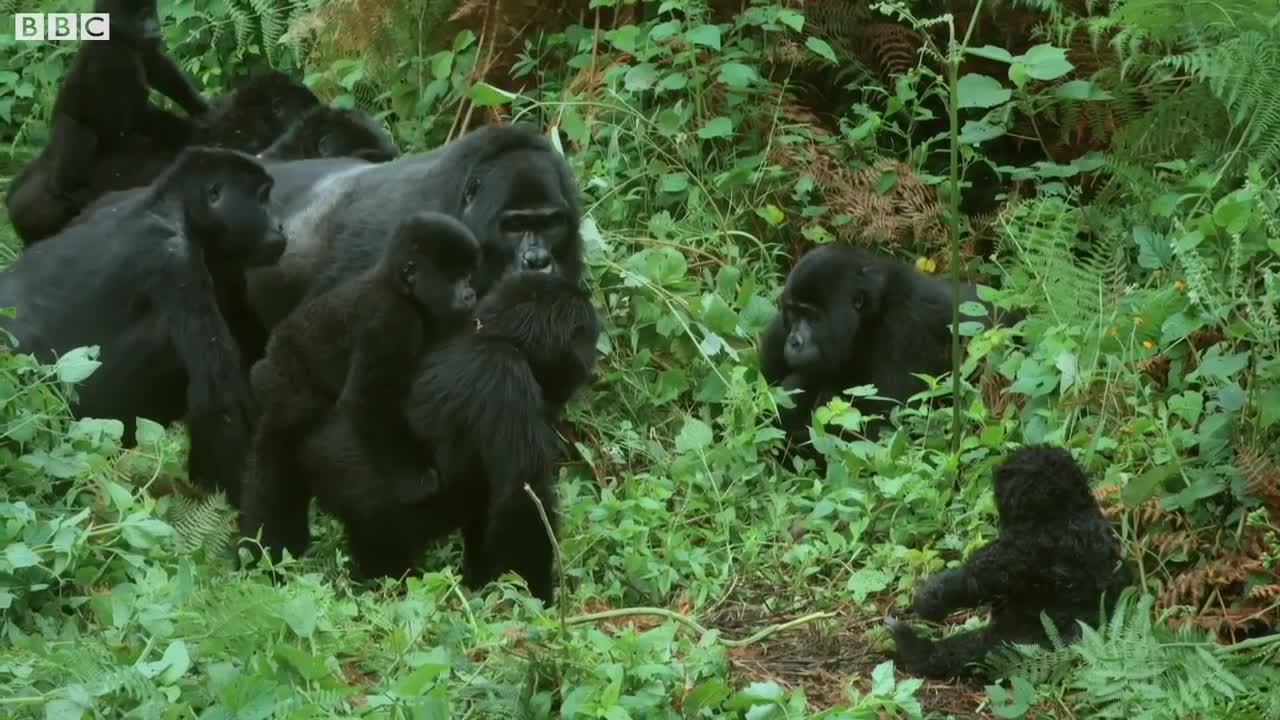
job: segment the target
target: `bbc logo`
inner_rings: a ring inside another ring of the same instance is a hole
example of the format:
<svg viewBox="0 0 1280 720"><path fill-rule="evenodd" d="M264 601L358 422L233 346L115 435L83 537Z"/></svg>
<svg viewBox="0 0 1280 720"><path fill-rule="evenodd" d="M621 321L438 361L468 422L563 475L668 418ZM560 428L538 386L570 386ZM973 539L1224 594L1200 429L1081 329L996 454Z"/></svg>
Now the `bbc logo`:
<svg viewBox="0 0 1280 720"><path fill-rule="evenodd" d="M40 41L109 40L110 35L109 13L16 13L15 18L15 39L19 41Z"/></svg>

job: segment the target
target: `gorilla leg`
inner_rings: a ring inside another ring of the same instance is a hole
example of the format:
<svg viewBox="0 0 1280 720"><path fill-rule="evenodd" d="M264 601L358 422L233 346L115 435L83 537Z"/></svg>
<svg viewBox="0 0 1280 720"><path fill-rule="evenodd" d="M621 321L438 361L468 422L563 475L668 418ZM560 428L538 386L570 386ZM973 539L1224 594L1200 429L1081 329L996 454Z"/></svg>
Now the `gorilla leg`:
<svg viewBox="0 0 1280 720"><path fill-rule="evenodd" d="M531 593L549 606L554 600L553 568L554 564L554 549L538 509L521 487L490 511L483 540L484 554L476 559L474 573L484 576L480 583L487 583L506 571L514 571L525 579ZM534 491L542 505L554 532L558 530L558 515L557 498L552 488L539 483L534 485ZM464 576L469 569L464 554ZM465 543L469 549L472 544L469 540Z"/></svg>
<svg viewBox="0 0 1280 720"><path fill-rule="evenodd" d="M995 635L989 627L971 631L960 632L936 641L918 636L913 629L904 623L898 622L891 628L901 669L912 674L935 678L948 678L976 674L972 664L984 657L999 644Z"/></svg>

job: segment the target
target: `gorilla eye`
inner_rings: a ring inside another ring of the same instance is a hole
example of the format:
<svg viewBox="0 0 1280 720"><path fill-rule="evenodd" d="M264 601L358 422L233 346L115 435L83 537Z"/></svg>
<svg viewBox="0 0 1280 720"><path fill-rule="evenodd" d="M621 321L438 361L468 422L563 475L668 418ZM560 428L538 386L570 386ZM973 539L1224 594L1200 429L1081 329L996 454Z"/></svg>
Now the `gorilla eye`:
<svg viewBox="0 0 1280 720"><path fill-rule="evenodd" d="M463 203L469 205L474 200L479 191L480 183L478 179L473 177L468 180L464 190Z"/></svg>
<svg viewBox="0 0 1280 720"><path fill-rule="evenodd" d="M257 195L258 202L263 205L268 204L271 190L271 184L265 184L259 187Z"/></svg>

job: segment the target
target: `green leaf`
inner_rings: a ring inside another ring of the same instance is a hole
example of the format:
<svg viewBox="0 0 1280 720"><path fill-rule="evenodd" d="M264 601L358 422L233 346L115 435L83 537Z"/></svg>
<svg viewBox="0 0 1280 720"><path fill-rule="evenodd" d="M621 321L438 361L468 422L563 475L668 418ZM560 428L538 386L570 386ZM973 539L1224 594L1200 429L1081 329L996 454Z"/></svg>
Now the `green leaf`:
<svg viewBox="0 0 1280 720"><path fill-rule="evenodd" d="M660 43L673 36L679 31L682 23L678 20L670 20L656 25L649 31L649 40Z"/></svg>
<svg viewBox="0 0 1280 720"><path fill-rule="evenodd" d="M979 47L966 49L967 53L975 56L1002 62L1012 63L1014 59L1011 53L1004 48L991 45L987 45Z"/></svg>
<svg viewBox="0 0 1280 720"><path fill-rule="evenodd" d="M775 205L771 204L767 204L754 209L755 214L766 221L772 227L776 227L785 220L785 215L783 211Z"/></svg>
<svg viewBox="0 0 1280 720"><path fill-rule="evenodd" d="M807 39L805 44L808 49L833 64L837 64L837 58L831 46L826 42L818 38L812 36Z"/></svg>
<svg viewBox="0 0 1280 720"><path fill-rule="evenodd" d="M651 63L642 63L629 69L624 77L624 88L631 92L640 92L652 88L658 79L657 66Z"/></svg>
<svg viewBox="0 0 1280 720"><path fill-rule="evenodd" d="M853 573L847 583L846 590L851 593L855 602L860 605L865 602L869 595L883 590L888 587L892 581L892 577L881 571L867 568L863 568Z"/></svg>
<svg viewBox="0 0 1280 720"><path fill-rule="evenodd" d="M60 357L56 365L58 379L65 383L78 383L92 375L101 364L97 359L100 350L99 346L76 347Z"/></svg>
<svg viewBox="0 0 1280 720"><path fill-rule="evenodd" d="M732 694L732 690L724 681L713 678L697 686L685 696L682 707L686 717L694 717L703 709L713 709L718 707Z"/></svg>
<svg viewBox="0 0 1280 720"><path fill-rule="evenodd" d="M311 637L316 627L316 605L310 594L303 594L293 598L282 607L282 617L296 635L305 639Z"/></svg>
<svg viewBox="0 0 1280 720"><path fill-rule="evenodd" d="M87 707L71 700L63 699L56 699L46 703L44 716L46 720L79 720L84 717Z"/></svg>
<svg viewBox="0 0 1280 720"><path fill-rule="evenodd" d="M17 542L8 545L5 550L5 557L12 568L17 569L29 567L34 567L40 565L40 559L25 543Z"/></svg>
<svg viewBox="0 0 1280 720"><path fill-rule="evenodd" d="M702 450L711 444L713 437L712 429L707 424L696 418L691 417L686 419L685 424L677 435L675 441L677 452L684 453Z"/></svg>
<svg viewBox="0 0 1280 720"><path fill-rule="evenodd" d="M1173 462L1152 467L1137 478L1130 479L1121 492L1122 499L1128 508L1135 508L1152 497L1163 488L1169 479L1179 474L1179 466Z"/></svg>
<svg viewBox="0 0 1280 720"><path fill-rule="evenodd" d="M685 39L693 45L699 45L717 50L721 50L721 34L720 30L717 26L709 24L705 24L688 30L685 34Z"/></svg>
<svg viewBox="0 0 1280 720"><path fill-rule="evenodd" d="M962 144L976 145L1006 135L1006 129L1001 126L979 121L965 121L960 130L959 139Z"/></svg>
<svg viewBox="0 0 1280 720"><path fill-rule="evenodd" d="M662 192L678 193L687 191L689 186L689 177L687 173L680 172L669 173L661 177L659 188Z"/></svg>
<svg viewBox="0 0 1280 720"><path fill-rule="evenodd" d="M722 83L736 89L745 89L751 86L759 77L755 69L747 65L734 62L729 62L720 66L717 79Z"/></svg>
<svg viewBox="0 0 1280 720"><path fill-rule="evenodd" d="M1089 80L1073 80L1056 86L1053 91L1056 97L1068 100L1079 101L1105 101L1113 99L1113 95L1105 89Z"/></svg>
<svg viewBox="0 0 1280 720"><path fill-rule="evenodd" d="M158 445L165 436L165 428L160 424L148 419L139 417L135 419L136 423L136 439L140 447L150 447Z"/></svg>
<svg viewBox="0 0 1280 720"><path fill-rule="evenodd" d="M295 669L304 680L311 681L317 680L329 674L329 670L323 662L297 647L290 644L280 644L275 646L274 653L276 657Z"/></svg>
<svg viewBox="0 0 1280 720"><path fill-rule="evenodd" d="M1067 58L1065 50L1048 44L1040 44L1032 47L1025 53L1015 59L1025 64L1027 74L1032 78L1039 80L1054 80L1070 72L1075 67Z"/></svg>
<svg viewBox="0 0 1280 720"><path fill-rule="evenodd" d="M789 27L796 32L802 32L804 24L804 16L800 13L793 10L785 9L779 9L777 19L780 23Z"/></svg>
<svg viewBox="0 0 1280 720"><path fill-rule="evenodd" d="M718 116L710 121L696 132L701 139L707 139L727 137L731 135L733 131L733 124L730 118L723 116Z"/></svg>
<svg viewBox="0 0 1280 720"><path fill-rule="evenodd" d="M1227 380L1246 367L1249 360L1249 354L1246 352L1224 355L1222 345L1213 345L1203 357L1199 366L1189 377L1193 378Z"/></svg>
<svg viewBox="0 0 1280 720"><path fill-rule="evenodd" d="M989 76L971 73L965 75L959 79L957 89L958 109L971 108L990 108L1008 101L1011 96L1011 91L1001 85L999 81Z"/></svg>
<svg viewBox="0 0 1280 720"><path fill-rule="evenodd" d="M518 94L509 92L496 87L486 82L479 82L472 86L467 94L479 107L493 107L509 103L518 97Z"/></svg>
<svg viewBox="0 0 1280 720"><path fill-rule="evenodd" d="M894 665L893 661L883 661L876 666L872 671L872 684L871 693L876 696L883 697L892 695L894 687L896 683L894 672Z"/></svg>
<svg viewBox="0 0 1280 720"><path fill-rule="evenodd" d="M1260 401L1261 413L1261 417L1260 421L1263 428L1269 428L1280 421L1280 386L1275 386L1265 390Z"/></svg>

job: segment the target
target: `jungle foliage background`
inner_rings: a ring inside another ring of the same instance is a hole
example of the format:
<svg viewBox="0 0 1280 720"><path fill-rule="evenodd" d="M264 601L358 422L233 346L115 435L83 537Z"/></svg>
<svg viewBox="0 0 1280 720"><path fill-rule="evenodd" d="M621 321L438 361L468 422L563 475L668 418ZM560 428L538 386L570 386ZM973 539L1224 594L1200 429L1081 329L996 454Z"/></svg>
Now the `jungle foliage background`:
<svg viewBox="0 0 1280 720"><path fill-rule="evenodd" d="M119 423L68 418L65 397L96 365L88 349L48 366L10 351L0 357L0 718L220 718L313 717L448 718L1279 718L1276 624L1280 621L1280 181L1280 7L1275 0L974 0L872 3L858 0L589 0L161 0L169 50L211 95L267 65L299 75L327 100L384 117L407 152L429 149L472 126L521 119L552 129L581 179L592 287L608 326L603 368L562 425L569 458L561 469L563 603L550 611L527 597L516 578L473 593L460 587L457 541L432 550L432 572L405 585L354 586L332 521L318 518L319 543L275 585L259 570L233 571L222 555L234 518L221 497L202 497L183 483L184 432L144 423L139 448L119 449ZM949 380L939 382L937 408L900 412L901 429L883 444L841 440L821 423L857 429L862 420L843 398L820 412L814 441L835 460L826 473L776 461L775 397L757 373L754 346L792 259L818 242L854 243L904 256L930 272L949 271L954 228L964 275L989 285L988 298L1032 311L1018 327L968 337L959 402L963 436L953 452ZM1012 652L994 660L991 684L921 682L893 670L883 626L921 580L994 536L989 472L1012 443L1066 444L1086 463L1142 581L1112 617L1073 647ZM0 43L0 125L6 178L45 141L50 107L75 44L16 43L8 26ZM6 0L4 10L88 11L81 0ZM967 187L948 193L952 148ZM5 263L18 248L5 225Z"/></svg>

